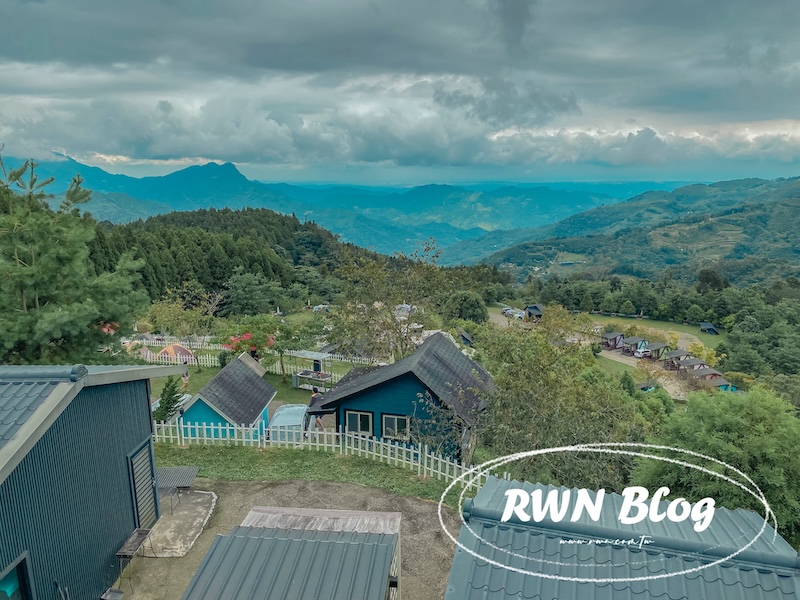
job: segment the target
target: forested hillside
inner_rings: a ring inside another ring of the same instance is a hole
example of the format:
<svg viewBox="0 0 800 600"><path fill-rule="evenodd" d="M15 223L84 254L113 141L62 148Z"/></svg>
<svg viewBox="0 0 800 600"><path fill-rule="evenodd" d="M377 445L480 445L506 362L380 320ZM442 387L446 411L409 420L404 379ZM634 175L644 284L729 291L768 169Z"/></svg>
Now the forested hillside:
<svg viewBox="0 0 800 600"><path fill-rule="evenodd" d="M800 192L796 197L759 204L748 203L711 215L698 212L653 228L638 227L579 237L566 237L528 242L492 255L487 261L491 264L505 264L523 277L530 271L542 271L564 275L575 271L603 272L652 278L668 268L674 277L689 282L701 268L713 268L734 285L743 286L800 274ZM781 194L794 193L797 185Z"/></svg>
<svg viewBox="0 0 800 600"><path fill-rule="evenodd" d="M91 258L99 271L111 270L123 253L133 251L136 258L143 259L142 282L151 298L159 298L168 288L177 288L184 282L195 280L208 290L222 290L237 266L250 273L259 273L287 288L297 281L314 288L310 292L318 296L327 296L335 291L335 282L328 276L340 263L342 249L347 246L351 252L367 252L340 243L333 234L312 222L302 223L295 217L282 215L266 209L247 208L239 211L228 209L172 213L125 225L102 224L92 245Z"/></svg>
<svg viewBox="0 0 800 600"><path fill-rule="evenodd" d="M599 207L569 216L555 223L532 229L520 229L492 233L478 239L456 244L447 249L444 257L445 263L474 262L484 259L490 262L509 262L522 266L538 266L536 254L547 248L582 254L586 248L604 253L603 241L611 236L615 240L625 236L622 243L627 245L607 249L612 256L622 248L628 252L631 246L641 243L641 232L647 232L654 228L682 222L700 222L707 216L724 214L737 209L754 209L765 210L771 205L800 198L800 178L771 180L751 179L685 186L672 191L650 191L623 202ZM663 243L655 255L641 261L645 265L657 260L656 269L683 261L679 246L670 249L678 253L659 258L658 253L662 252ZM619 264L625 264L630 258L628 253L617 256ZM566 245L551 242L558 239L567 239ZM597 264L609 266L603 258ZM573 245L577 250L563 249Z"/></svg>

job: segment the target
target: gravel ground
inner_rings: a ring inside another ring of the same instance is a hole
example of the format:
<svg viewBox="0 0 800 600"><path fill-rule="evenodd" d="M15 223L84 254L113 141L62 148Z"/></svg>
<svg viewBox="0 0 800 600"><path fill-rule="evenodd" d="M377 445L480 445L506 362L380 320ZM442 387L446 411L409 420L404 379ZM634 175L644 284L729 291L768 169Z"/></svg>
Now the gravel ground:
<svg viewBox="0 0 800 600"><path fill-rule="evenodd" d="M402 560L401 581L403 597L412 600L439 600L443 597L454 553L455 546L440 529L435 502L397 495L379 490L349 483L293 481L281 482L234 482L197 479L193 489L213 491L218 495L217 506L207 526L187 555L181 558L136 558L130 567L134 592L129 595L130 588L127 581L122 584L128 598L135 600L179 600L214 538L218 534L227 534L234 527L239 525L253 506L275 506L396 512L402 512L401 537L401 556ZM451 532L457 533L459 522L454 510L447 508L446 521Z"/></svg>

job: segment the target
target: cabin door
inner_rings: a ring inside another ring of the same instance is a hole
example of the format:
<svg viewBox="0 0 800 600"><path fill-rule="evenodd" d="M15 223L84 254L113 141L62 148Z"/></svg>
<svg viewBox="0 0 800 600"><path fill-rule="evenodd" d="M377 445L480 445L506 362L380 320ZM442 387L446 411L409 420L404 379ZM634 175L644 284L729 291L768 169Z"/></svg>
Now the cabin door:
<svg viewBox="0 0 800 600"><path fill-rule="evenodd" d="M130 468L136 523L136 528L150 529L155 523L158 517L156 505L156 487L150 443L146 443L130 457Z"/></svg>

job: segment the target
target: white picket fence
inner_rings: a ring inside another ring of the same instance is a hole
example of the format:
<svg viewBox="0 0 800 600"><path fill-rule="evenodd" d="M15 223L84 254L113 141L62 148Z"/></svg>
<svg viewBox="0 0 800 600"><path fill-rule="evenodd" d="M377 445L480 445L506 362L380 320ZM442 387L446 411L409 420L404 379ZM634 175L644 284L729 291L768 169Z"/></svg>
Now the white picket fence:
<svg viewBox="0 0 800 600"><path fill-rule="evenodd" d="M213 355L196 355L193 357L177 356L151 354L143 354L139 356L142 360L152 364L179 365L186 363L193 366L199 365L202 367L219 367L219 361L217 356Z"/></svg>
<svg viewBox="0 0 800 600"><path fill-rule="evenodd" d="M376 364L374 361L363 357L353 356L353 357L341 354L330 353L325 360L331 360L349 363L356 365L364 365L364 366ZM292 356L302 356L303 351L287 351L285 355Z"/></svg>
<svg viewBox="0 0 800 600"><path fill-rule="evenodd" d="M338 431L323 431L309 432L304 435L292 426L271 428L267 436L261 427L237 426L206 423L186 423L180 418L172 422L154 422L153 443L237 446L264 448L275 447L333 452L339 454L369 458L378 462L407 469L420 475L452 482L470 469L451 458L444 457L429 450L428 445L421 448ZM479 489L489 475L485 473L477 477L473 474L468 477L468 489ZM510 474L504 473L503 478L510 479Z"/></svg>
<svg viewBox="0 0 800 600"><path fill-rule="evenodd" d="M192 350L202 349L209 350L222 350L226 349L224 345L205 341L193 341L183 340L174 336L157 336L157 339L152 339L134 340L138 343L150 347L161 347L173 344L178 344ZM132 339L124 338L120 341L124 343L135 341Z"/></svg>

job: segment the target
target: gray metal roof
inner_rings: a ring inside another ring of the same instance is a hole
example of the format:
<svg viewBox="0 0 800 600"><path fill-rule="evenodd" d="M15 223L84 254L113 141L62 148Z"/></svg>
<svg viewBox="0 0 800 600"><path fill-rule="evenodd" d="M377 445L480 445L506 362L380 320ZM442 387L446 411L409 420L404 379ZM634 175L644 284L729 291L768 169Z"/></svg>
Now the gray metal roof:
<svg viewBox="0 0 800 600"><path fill-rule="evenodd" d="M245 351L239 356L232 360L199 391L193 399L185 407L185 411L200 397L236 425L249 425L256 422L276 393L276 389L262 378L267 371Z"/></svg>
<svg viewBox="0 0 800 600"><path fill-rule="evenodd" d="M199 471L199 466L179 466L177 467L161 467L157 468L157 484L159 489L184 488L190 488Z"/></svg>
<svg viewBox="0 0 800 600"><path fill-rule="evenodd" d="M83 388L163 376L179 371L179 367L109 366L68 365L64 366L0 366L0 484L7 477L58 417Z"/></svg>
<svg viewBox="0 0 800 600"><path fill-rule="evenodd" d="M709 387L717 387L728 386L732 384L728 381L722 377L718 377L710 380L701 380L701 383Z"/></svg>
<svg viewBox="0 0 800 600"><path fill-rule="evenodd" d="M623 333L615 331L610 331L612 332L605 332L600 336L604 339L611 339L619 337L624 335Z"/></svg>
<svg viewBox="0 0 800 600"><path fill-rule="evenodd" d="M328 509L313 509L274 507L253 507L240 525L244 527L262 527L280 529L297 529L319 531L343 531L364 533L399 534L402 514L398 512L393 513Z"/></svg>
<svg viewBox="0 0 800 600"><path fill-rule="evenodd" d="M677 350L670 351L666 353L665 358L669 359L681 357L686 356L692 356L688 351L681 349L675 349Z"/></svg>
<svg viewBox="0 0 800 600"><path fill-rule="evenodd" d="M677 361L679 366L693 366L702 364L705 365L705 361L693 357L691 357L684 360Z"/></svg>
<svg viewBox="0 0 800 600"><path fill-rule="evenodd" d="M303 350L293 351L290 356L294 356L300 358L315 360L326 360L332 358L332 355L326 352L319 352Z"/></svg>
<svg viewBox="0 0 800 600"><path fill-rule="evenodd" d="M349 532L331 532L295 529L291 530L256 527L237 527L227 536L217 536L183 595L183 600L314 600L385 600L393 555L398 539L398 535Z"/></svg>
<svg viewBox="0 0 800 600"><path fill-rule="evenodd" d="M646 348L650 350L657 350L668 347L667 344L660 342L648 342Z"/></svg>
<svg viewBox="0 0 800 600"><path fill-rule="evenodd" d="M645 342L648 341L643 338L635 336L630 336L632 337L623 338L622 342L624 346L625 345L632 344L637 344L641 342Z"/></svg>
<svg viewBox="0 0 800 600"><path fill-rule="evenodd" d="M452 408L461 419L471 424L482 404L481 392L492 392L495 388L491 377L482 366L465 356L454 343L440 332L427 339L412 355L394 363L374 370L346 382L342 381L332 390L324 395L323 402L320 408L324 410L329 409L351 395L379 385L406 374L412 373L443 402ZM459 391L463 391L463 396L459 396Z"/></svg>
<svg viewBox="0 0 800 600"><path fill-rule="evenodd" d="M542 315L543 314L544 306L541 304L533 304L535 305L530 305L526 306L526 310L534 314Z"/></svg>
<svg viewBox="0 0 800 600"><path fill-rule="evenodd" d="M491 477L479 492L471 506L465 505L465 517L469 525L480 537L500 550L482 543L463 526L459 536L460 543L488 558L503 564L548 575L578 578L629 578L674 572L710 563L739 549L757 534L763 523L761 516L751 511L718 508L708 529L700 533L694 532L691 519L678 524L667 519L657 523L647 519L635 525L623 525L617 520L623 498L615 494L606 495L600 519L594 523L585 513L574 523L566 519L558 524L551 521L523 524L514 518L506 523L499 523L505 503L505 490L522 487L527 493L540 488L545 495L554 487L499 479ZM508 599L567 600L646 600L652 598L663 600L787 600L800 598L800 563L794 549L780 535L772 542L773 530L768 526L765 533L749 549L730 561L692 574L638 582L582 583L525 575L494 566L457 548L444 600L504 600ZM576 540L637 539L647 534L654 542L642 547L594 543L576 544ZM567 514L571 514L575 501L573 489ZM509 556L508 550L522 556Z"/></svg>
<svg viewBox="0 0 800 600"><path fill-rule="evenodd" d="M697 377L702 377L706 375L712 374L721 375L721 372L713 368L707 367L692 370L690 374Z"/></svg>

